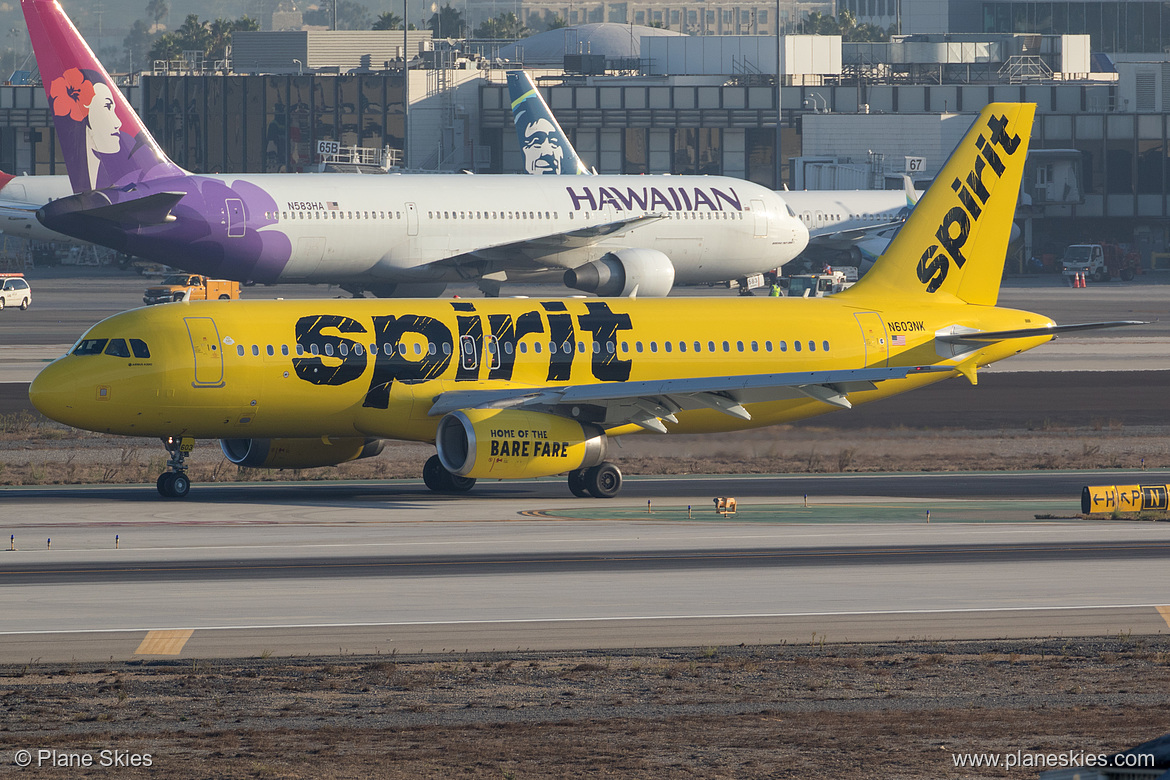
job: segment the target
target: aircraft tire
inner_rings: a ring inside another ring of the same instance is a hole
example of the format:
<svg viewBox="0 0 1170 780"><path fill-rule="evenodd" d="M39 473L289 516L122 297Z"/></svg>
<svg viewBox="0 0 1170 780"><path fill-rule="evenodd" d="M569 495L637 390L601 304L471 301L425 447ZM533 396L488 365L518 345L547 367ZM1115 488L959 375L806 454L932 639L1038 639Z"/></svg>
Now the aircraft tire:
<svg viewBox="0 0 1170 780"><path fill-rule="evenodd" d="M459 476L448 472L448 477L449 483L448 492L452 492L461 493L470 491L476 483L476 479L472 478Z"/></svg>
<svg viewBox="0 0 1170 780"><path fill-rule="evenodd" d="M586 485L586 470L582 469L568 472L568 487L573 495L580 498L588 498L592 496Z"/></svg>
<svg viewBox="0 0 1170 780"><path fill-rule="evenodd" d="M447 489L445 476L449 473L442 466L440 461L437 455L433 455L425 462L422 473L424 482L428 489L437 492L443 492Z"/></svg>
<svg viewBox="0 0 1170 780"><path fill-rule="evenodd" d="M190 491L191 485L190 480L185 473L178 472L173 474L169 484L170 492L170 497L174 498L183 499L187 497Z"/></svg>
<svg viewBox="0 0 1170 780"><path fill-rule="evenodd" d="M617 466L610 462L604 462L587 470L584 479L584 485L592 496L598 498L614 498L620 490L622 483L622 475Z"/></svg>
<svg viewBox="0 0 1170 780"><path fill-rule="evenodd" d="M169 479L172 475L172 472L162 472L159 476L156 482L157 489L160 495L164 497L170 497L169 490Z"/></svg>

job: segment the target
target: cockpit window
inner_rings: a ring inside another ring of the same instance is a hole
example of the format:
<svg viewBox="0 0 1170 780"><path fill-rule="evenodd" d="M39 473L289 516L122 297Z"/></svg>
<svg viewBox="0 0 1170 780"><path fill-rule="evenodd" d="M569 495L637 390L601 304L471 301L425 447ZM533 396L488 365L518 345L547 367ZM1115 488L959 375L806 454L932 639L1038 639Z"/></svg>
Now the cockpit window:
<svg viewBox="0 0 1170 780"><path fill-rule="evenodd" d="M132 339L129 340L131 348L135 357L145 359L150 358L150 352L146 343L140 339Z"/></svg>
<svg viewBox="0 0 1170 780"><path fill-rule="evenodd" d="M84 339L74 349L72 354L77 355L87 355L100 354L105 349L108 339Z"/></svg>
<svg viewBox="0 0 1170 780"><path fill-rule="evenodd" d="M110 340L104 354L116 357L125 358L130 357L130 353L125 339L119 338Z"/></svg>

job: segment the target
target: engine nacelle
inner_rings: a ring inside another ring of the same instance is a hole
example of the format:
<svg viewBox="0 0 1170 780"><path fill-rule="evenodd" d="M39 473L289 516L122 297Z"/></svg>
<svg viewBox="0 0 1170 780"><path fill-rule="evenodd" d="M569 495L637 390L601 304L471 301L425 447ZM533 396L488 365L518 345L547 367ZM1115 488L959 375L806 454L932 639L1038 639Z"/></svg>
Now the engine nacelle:
<svg viewBox="0 0 1170 780"><path fill-rule="evenodd" d="M671 291L675 277L675 269L668 256L657 250L642 248L627 248L608 253L599 259L565 272L564 281L566 286L606 297L628 297L636 291L638 297L664 297Z"/></svg>
<svg viewBox="0 0 1170 780"><path fill-rule="evenodd" d="M436 439L438 458L448 471L463 477L511 479L547 476L596 465L604 460L607 449L607 437L600 428L546 413L510 410L474 409L449 413L439 423Z"/></svg>
<svg viewBox="0 0 1170 780"><path fill-rule="evenodd" d="M378 455L383 450L383 440L350 437L326 440L318 438L250 439L220 439L223 455L233 464L244 467L289 469L331 466L350 461Z"/></svg>

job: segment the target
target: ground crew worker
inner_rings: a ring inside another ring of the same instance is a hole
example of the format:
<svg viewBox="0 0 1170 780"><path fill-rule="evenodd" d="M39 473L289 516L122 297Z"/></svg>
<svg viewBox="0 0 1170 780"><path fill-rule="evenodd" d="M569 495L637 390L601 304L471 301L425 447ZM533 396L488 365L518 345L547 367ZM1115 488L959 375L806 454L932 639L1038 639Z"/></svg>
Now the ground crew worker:
<svg viewBox="0 0 1170 780"><path fill-rule="evenodd" d="M769 294L769 297L782 297L782 290L777 279L772 283Z"/></svg>

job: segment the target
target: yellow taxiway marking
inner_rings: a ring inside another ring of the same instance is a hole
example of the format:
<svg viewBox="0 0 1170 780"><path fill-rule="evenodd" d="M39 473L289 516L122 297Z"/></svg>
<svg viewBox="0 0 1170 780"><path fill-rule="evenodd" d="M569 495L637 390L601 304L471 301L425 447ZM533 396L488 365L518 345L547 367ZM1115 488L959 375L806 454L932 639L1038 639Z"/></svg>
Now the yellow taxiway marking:
<svg viewBox="0 0 1170 780"><path fill-rule="evenodd" d="M167 655L176 656L180 654L186 643L195 632L190 629L185 630L159 630L149 631L135 652L134 655Z"/></svg>
<svg viewBox="0 0 1170 780"><path fill-rule="evenodd" d="M1167 624L1170 627L1170 606L1158 606L1156 608L1159 613Z"/></svg>

